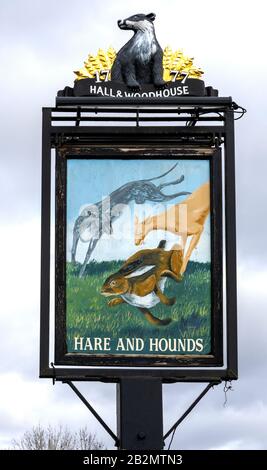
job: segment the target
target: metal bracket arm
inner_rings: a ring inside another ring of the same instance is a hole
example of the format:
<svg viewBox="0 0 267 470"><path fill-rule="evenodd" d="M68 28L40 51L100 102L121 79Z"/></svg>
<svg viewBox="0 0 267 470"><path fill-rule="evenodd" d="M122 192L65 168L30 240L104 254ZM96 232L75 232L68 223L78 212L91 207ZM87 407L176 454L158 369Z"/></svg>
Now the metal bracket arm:
<svg viewBox="0 0 267 470"><path fill-rule="evenodd" d="M164 436L163 438L165 442L165 440L171 433L177 429L177 428L181 423L188 415L194 408L199 402L214 385L217 385L222 382L219 381L217 382L213 382L209 383L205 389L202 392L194 401L190 406L184 413L174 424Z"/></svg>
<svg viewBox="0 0 267 470"><path fill-rule="evenodd" d="M81 393L75 386L71 381L65 381L62 383L67 383L70 387L85 405L93 415L112 438L115 442L115 446L119 447L119 440L118 438L113 432L110 428L91 405L90 404Z"/></svg>

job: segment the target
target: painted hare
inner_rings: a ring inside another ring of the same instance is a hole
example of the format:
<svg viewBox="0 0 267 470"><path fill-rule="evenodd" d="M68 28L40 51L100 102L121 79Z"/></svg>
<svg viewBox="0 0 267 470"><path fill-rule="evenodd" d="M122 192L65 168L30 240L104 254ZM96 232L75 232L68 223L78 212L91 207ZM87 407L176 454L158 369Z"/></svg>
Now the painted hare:
<svg viewBox="0 0 267 470"><path fill-rule="evenodd" d="M167 325L171 322L171 318L160 319L151 314L149 309L160 303L169 306L173 305L176 299L167 297L164 293L165 284L168 277L172 279L176 282L180 282L182 279L180 272L183 260L183 252L178 245L173 246L173 250L164 251L165 242L163 239L157 248L153 249L141 250L136 253L129 258L127 260L118 271L107 278L104 283L101 290L101 295L114 297L108 302L109 308L123 303L127 303L138 308L149 323L159 326Z"/></svg>

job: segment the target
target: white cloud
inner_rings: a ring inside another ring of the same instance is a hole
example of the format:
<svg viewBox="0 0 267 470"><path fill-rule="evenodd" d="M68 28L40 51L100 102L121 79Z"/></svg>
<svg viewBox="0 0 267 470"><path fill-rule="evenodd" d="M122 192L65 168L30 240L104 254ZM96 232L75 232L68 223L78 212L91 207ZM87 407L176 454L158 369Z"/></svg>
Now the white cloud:
<svg viewBox="0 0 267 470"><path fill-rule="evenodd" d="M213 447L212 447L208 450L217 450L221 451L232 450L248 450L252 449L255 450L259 450L257 441L252 440L246 441L245 442L240 439L235 439L237 440L228 441L224 444L219 446Z"/></svg>
<svg viewBox="0 0 267 470"><path fill-rule="evenodd" d="M54 388L51 381L31 380L26 379L19 373L10 372L0 375L0 388L1 392L0 409L1 420L0 429L0 448L6 448L10 446L12 439L19 439L25 431L30 429L40 423L43 426L51 425L56 426L60 424L64 425L68 425L71 430L76 430L86 425L94 433L97 428L97 436L107 444L112 446L111 441L87 409L66 385L58 384L58 382ZM109 403L111 396L114 400L114 386L108 385L109 391L108 396L103 391L103 386L99 385L91 391L89 400L94 406L96 402L96 409L100 409L102 415L109 425L114 428L115 415L114 410L110 410L110 405ZM77 387L82 390L84 388L78 383ZM83 393L88 396L84 389Z"/></svg>
<svg viewBox="0 0 267 470"><path fill-rule="evenodd" d="M1 306L0 325L1 334L0 351L1 362L0 367L1 372L13 371L25 377L38 377L39 347L39 309L40 287L40 228L38 219L32 219L19 224L14 223L1 228L0 235L0 243L3 248L2 253L2 268L0 272L1 297L0 302Z"/></svg>
<svg viewBox="0 0 267 470"><path fill-rule="evenodd" d="M267 445L266 429L267 411L267 402L264 403L260 400L249 400L249 395L252 385L245 381L238 381L234 386L234 392L229 392L226 406L223 406L225 399L223 391L223 384L216 387L208 393L191 413L181 424L176 431L173 444L171 449L229 449L265 449ZM174 390L171 390L173 386L168 386L170 389L165 391L166 401L172 396L168 409L165 409L165 414L166 430L179 418L204 387L204 385L199 385L193 384L180 386L180 384L174 386ZM173 397L176 388L176 401Z"/></svg>

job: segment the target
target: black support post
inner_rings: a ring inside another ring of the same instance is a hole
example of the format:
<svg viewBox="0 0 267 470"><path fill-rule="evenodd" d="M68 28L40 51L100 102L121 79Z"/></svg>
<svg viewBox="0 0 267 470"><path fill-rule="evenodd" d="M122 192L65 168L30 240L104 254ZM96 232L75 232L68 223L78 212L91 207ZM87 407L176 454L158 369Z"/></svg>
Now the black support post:
<svg viewBox="0 0 267 470"><path fill-rule="evenodd" d="M163 424L162 401L162 383L161 379L149 377L145 378L141 377L134 377L130 378L121 378L117 386L117 432L120 444L120 449L133 450L161 450L163 447Z"/></svg>

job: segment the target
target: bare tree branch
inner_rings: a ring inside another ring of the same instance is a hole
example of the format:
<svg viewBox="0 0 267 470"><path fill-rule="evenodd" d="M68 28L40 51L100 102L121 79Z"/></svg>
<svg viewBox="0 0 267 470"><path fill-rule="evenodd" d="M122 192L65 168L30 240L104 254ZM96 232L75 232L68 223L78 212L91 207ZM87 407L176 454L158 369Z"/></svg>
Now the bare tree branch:
<svg viewBox="0 0 267 470"><path fill-rule="evenodd" d="M26 431L20 439L12 441L12 448L18 450L97 450L104 449L104 443L98 440L95 434L90 432L86 427L80 429L76 432L72 432L66 427L59 426L55 427L49 426L45 428L39 424L28 431Z"/></svg>

